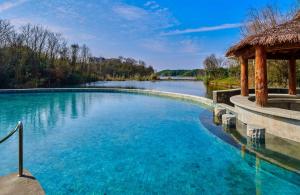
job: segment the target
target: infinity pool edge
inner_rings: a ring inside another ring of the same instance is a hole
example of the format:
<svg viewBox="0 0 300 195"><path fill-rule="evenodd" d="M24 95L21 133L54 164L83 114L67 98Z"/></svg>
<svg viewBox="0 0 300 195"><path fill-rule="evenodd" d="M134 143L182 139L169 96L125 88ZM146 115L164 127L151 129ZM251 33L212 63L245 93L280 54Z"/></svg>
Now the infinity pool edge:
<svg viewBox="0 0 300 195"><path fill-rule="evenodd" d="M204 108L209 109L207 110L212 110L217 104L213 102L213 100L203 97L199 96L180 93L169 92L156 90L142 89L138 89L116 88L30 88L28 89L0 89L0 94L15 94L38 93L44 93L67 92L98 92L123 93L138 94L155 96L176 99L191 102L200 105ZM268 162L295 173L300 174L300 170L296 170L292 167L286 166L279 162L273 159L266 157L262 154L250 148L246 147L245 149L247 153L258 156L262 159ZM233 135L229 134L239 146L240 148L245 145L233 136ZM203 126L209 131L211 131L207 127Z"/></svg>

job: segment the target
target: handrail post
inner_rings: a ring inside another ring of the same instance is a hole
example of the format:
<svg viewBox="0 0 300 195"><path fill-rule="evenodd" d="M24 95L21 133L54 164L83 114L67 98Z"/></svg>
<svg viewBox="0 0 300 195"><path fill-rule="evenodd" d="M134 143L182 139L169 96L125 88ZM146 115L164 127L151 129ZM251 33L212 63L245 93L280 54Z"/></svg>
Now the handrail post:
<svg viewBox="0 0 300 195"><path fill-rule="evenodd" d="M23 125L21 121L20 120L18 124L19 136L19 175L18 173L19 177L21 177L23 176Z"/></svg>

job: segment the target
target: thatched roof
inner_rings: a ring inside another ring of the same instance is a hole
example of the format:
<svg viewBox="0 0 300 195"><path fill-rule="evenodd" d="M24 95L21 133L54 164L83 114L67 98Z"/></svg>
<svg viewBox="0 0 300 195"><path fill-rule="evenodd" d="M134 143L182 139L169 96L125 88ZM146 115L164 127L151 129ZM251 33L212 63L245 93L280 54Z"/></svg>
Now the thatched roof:
<svg viewBox="0 0 300 195"><path fill-rule="evenodd" d="M243 52L252 48L259 45L261 46L270 47L286 45L300 44L300 10L292 20L282 24L258 34L249 36L242 40L237 44L230 48L229 49L226 54L227 57L236 57L243 53Z"/></svg>

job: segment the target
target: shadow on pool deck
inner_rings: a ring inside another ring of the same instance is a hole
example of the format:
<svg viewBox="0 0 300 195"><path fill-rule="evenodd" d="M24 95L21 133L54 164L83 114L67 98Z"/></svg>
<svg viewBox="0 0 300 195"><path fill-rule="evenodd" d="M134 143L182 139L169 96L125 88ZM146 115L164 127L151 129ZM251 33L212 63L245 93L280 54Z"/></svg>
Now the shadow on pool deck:
<svg viewBox="0 0 300 195"><path fill-rule="evenodd" d="M5 176L0 177L0 195L26 195L30 194L39 195L44 195L45 193L38 181L27 171L24 171L24 176L20 177L19 178L17 173L16 173Z"/></svg>

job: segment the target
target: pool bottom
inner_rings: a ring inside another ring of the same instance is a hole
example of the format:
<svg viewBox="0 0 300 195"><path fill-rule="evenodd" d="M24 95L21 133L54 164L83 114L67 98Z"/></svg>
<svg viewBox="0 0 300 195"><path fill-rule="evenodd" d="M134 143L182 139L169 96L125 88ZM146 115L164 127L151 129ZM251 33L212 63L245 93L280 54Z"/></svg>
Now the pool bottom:
<svg viewBox="0 0 300 195"><path fill-rule="evenodd" d="M192 103L157 97L132 94L110 93L42 93L44 94L0 95L0 129L7 129L14 121L22 119L26 131L24 140L25 152L25 165L40 182L47 194L149 194L153 193L166 194L252 194L258 191L265 193L300 193L299 185L291 181L299 181L299 176L250 155L242 155L240 150L212 135L203 125L199 119L206 117L211 113L204 108ZM16 139L12 139L0 147L0 153L7 158L0 159L1 175L13 171L16 164L16 157L10 154L17 154ZM283 179L272 172L282 175L287 174Z"/></svg>

